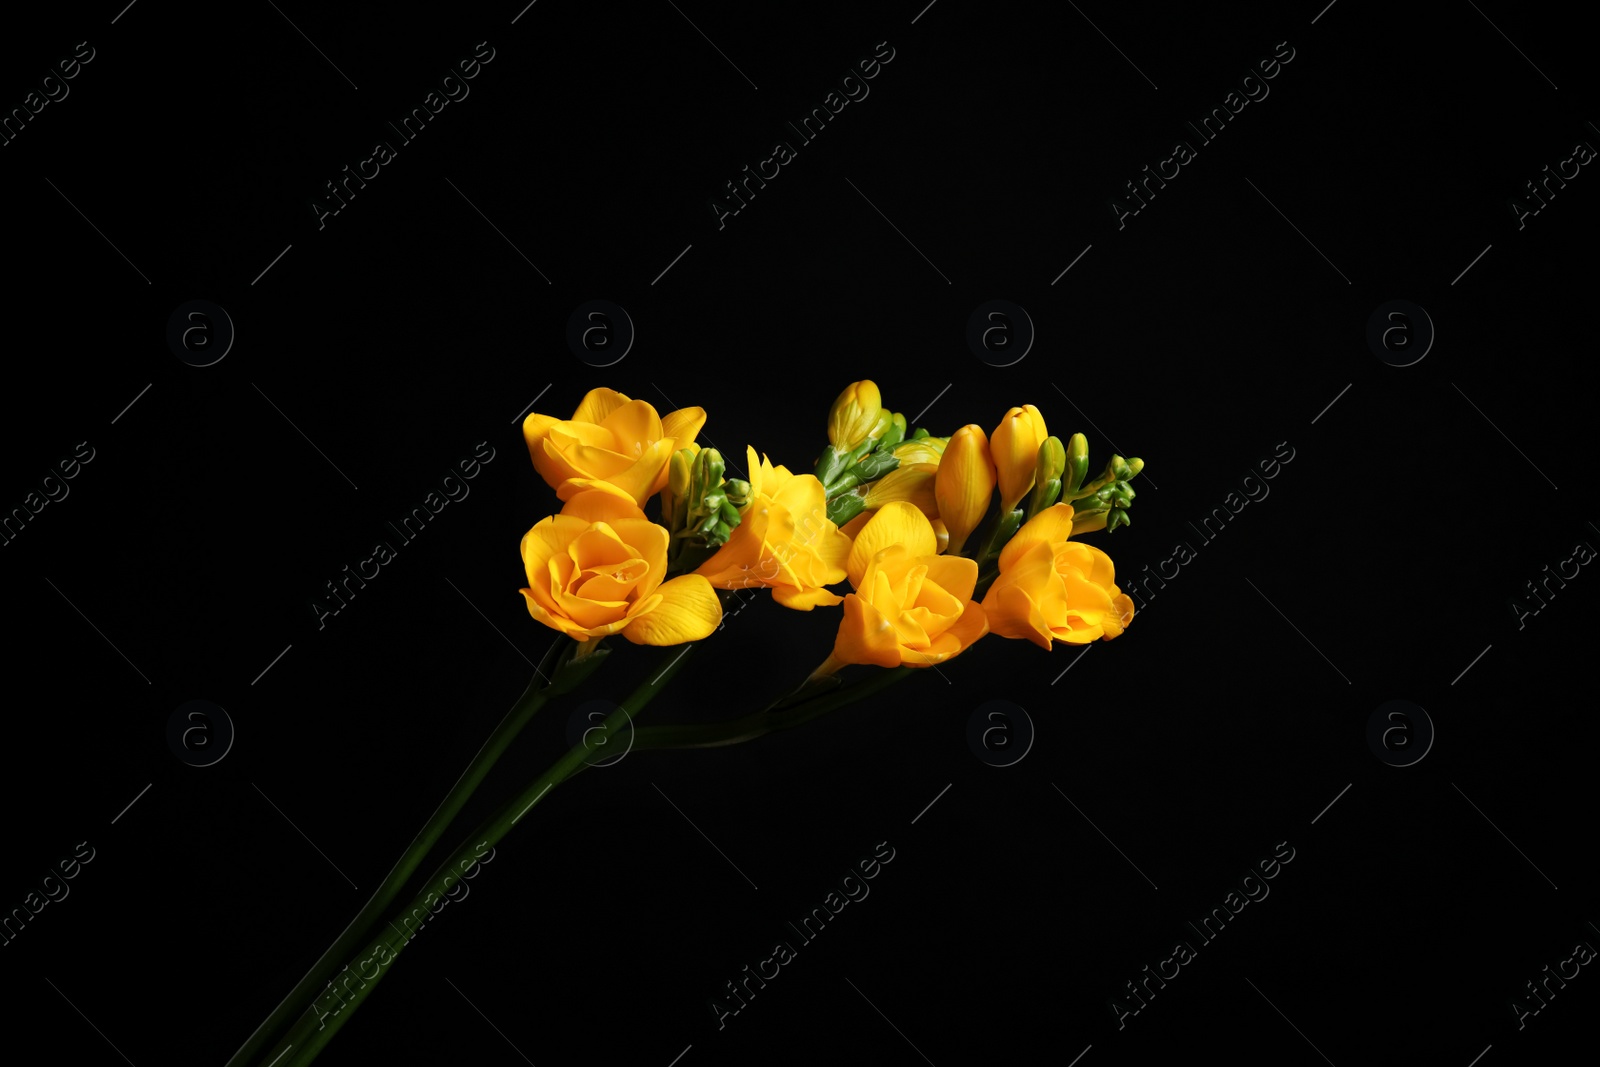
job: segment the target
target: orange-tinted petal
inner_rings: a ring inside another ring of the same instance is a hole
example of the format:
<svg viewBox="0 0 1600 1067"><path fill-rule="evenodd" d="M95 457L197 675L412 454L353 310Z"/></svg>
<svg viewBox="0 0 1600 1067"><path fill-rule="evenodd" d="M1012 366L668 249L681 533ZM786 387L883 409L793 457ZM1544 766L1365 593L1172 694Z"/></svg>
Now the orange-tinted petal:
<svg viewBox="0 0 1600 1067"><path fill-rule="evenodd" d="M873 664L888 668L899 666L901 662L900 648L893 627L887 619L858 594L848 594L843 601L843 617L836 637L833 656L845 664Z"/></svg>

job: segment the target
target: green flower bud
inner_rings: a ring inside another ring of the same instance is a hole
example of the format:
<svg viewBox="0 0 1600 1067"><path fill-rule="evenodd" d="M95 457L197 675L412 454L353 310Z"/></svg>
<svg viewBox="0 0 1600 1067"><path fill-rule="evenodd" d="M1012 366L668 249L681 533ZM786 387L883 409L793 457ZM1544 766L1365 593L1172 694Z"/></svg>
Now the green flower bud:
<svg viewBox="0 0 1600 1067"><path fill-rule="evenodd" d="M1063 495L1069 495L1078 491L1087 475L1088 465L1088 445L1086 437L1081 433L1074 433L1067 444L1067 464L1063 476Z"/></svg>
<svg viewBox="0 0 1600 1067"><path fill-rule="evenodd" d="M1061 478L1067 466L1067 451L1058 437L1050 436L1041 443L1037 456L1034 485L1027 502L1025 512L1028 518L1056 503L1061 491L1062 483Z"/></svg>
<svg viewBox="0 0 1600 1067"><path fill-rule="evenodd" d="M879 439L876 450L880 452L889 452L905 438L907 424L904 415L900 413L894 413L889 427Z"/></svg>

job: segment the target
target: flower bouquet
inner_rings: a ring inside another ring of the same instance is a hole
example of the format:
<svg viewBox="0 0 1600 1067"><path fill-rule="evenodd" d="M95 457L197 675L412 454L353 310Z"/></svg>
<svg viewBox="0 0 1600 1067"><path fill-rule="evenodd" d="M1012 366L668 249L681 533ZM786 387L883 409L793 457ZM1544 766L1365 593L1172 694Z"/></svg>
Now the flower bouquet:
<svg viewBox="0 0 1600 1067"><path fill-rule="evenodd" d="M423 922L441 908L551 789L579 774L609 738L632 729L632 750L703 748L736 744L807 722L958 656L987 635L1030 641L1045 649L1119 637L1134 615L1105 551L1074 538L1126 524L1142 460L1113 456L1092 480L1085 436L1052 437L1036 406L1011 407L991 433L972 423L940 438L883 408L877 385L863 380L845 387L827 414L827 443L810 472L798 474L747 447L747 478L728 478L724 457L695 443L707 415L696 406L661 415L649 404L604 387L591 390L568 419L530 413L522 426L532 463L560 500L560 511L533 524L520 543L527 584L521 591L531 618L559 634L530 682L380 886L340 936L230 1060L227 1067L300 1067L311 1062L385 975ZM830 652L774 700L737 718L700 724L633 727L632 721L675 677L694 648L724 625L724 604L763 587L780 606L799 611L840 608ZM582 740L441 856L436 848L460 811L527 723L545 704L580 687L603 663L615 636L640 646L683 646ZM436 865L421 882L415 875L431 857ZM876 668L846 680L848 666Z"/></svg>

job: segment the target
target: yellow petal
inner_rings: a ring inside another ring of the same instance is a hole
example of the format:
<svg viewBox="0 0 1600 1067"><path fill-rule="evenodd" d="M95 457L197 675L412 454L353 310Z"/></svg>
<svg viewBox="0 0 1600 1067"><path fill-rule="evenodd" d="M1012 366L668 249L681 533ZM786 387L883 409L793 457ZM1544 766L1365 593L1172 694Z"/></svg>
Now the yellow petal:
<svg viewBox="0 0 1600 1067"><path fill-rule="evenodd" d="M872 519L862 527L855 539L846 566L851 585L858 589L869 564L880 550L895 544L904 545L910 557L933 556L937 554L937 540L932 525L924 514L914 505L903 501L894 501L875 511Z"/></svg>
<svg viewBox="0 0 1600 1067"><path fill-rule="evenodd" d="M970 600L966 600L960 617L935 640L927 651L928 655L942 662L964 651L989 631L987 616L980 604Z"/></svg>
<svg viewBox="0 0 1600 1067"><path fill-rule="evenodd" d="M665 485L672 448L671 440L660 440L644 449L640 458L624 469L593 478L579 477L568 480L568 486L601 489L619 494L640 506Z"/></svg>
<svg viewBox="0 0 1600 1067"><path fill-rule="evenodd" d="M560 420L548 415L532 412L525 419L523 425L523 432L526 441L531 450L548 435L552 427L559 424Z"/></svg>
<svg viewBox="0 0 1600 1067"><path fill-rule="evenodd" d="M1061 579L1054 572L1053 552L1049 544L1038 544L1015 563L1010 570L1002 572L990 588L982 603L991 632L1005 638L1029 640L1048 650L1055 635L1043 601L1050 601L1059 608L1061 593Z"/></svg>
<svg viewBox="0 0 1600 1067"><path fill-rule="evenodd" d="M753 446L746 445L746 452L748 479L751 486L751 500L759 500L764 490L761 464L757 453Z"/></svg>
<svg viewBox="0 0 1600 1067"><path fill-rule="evenodd" d="M901 663L900 647L894 629L889 620L857 594L849 594L843 600L843 617L836 638L833 656L845 664L872 664L888 668L898 667Z"/></svg>
<svg viewBox="0 0 1600 1067"><path fill-rule="evenodd" d="M1072 531L1073 509L1069 504L1059 503L1041 511L1021 527L1002 550L998 561L1002 572L1008 569L1033 546L1040 543L1058 544L1067 541Z"/></svg>
<svg viewBox="0 0 1600 1067"><path fill-rule="evenodd" d="M655 591L665 574L670 535L667 529L642 517L616 520L613 525L620 539L642 558L648 566L648 577L640 581L637 587L640 599Z"/></svg>
<svg viewBox="0 0 1600 1067"><path fill-rule="evenodd" d="M650 599L655 602L649 609L638 612L622 630L623 636L635 644L665 646L703 639L715 631L721 620L721 604L716 592L706 579L697 574L680 575L662 584Z"/></svg>
<svg viewBox="0 0 1600 1067"><path fill-rule="evenodd" d="M653 405L641 400L631 400L611 411L600 425L614 435L616 450L633 459L643 454L644 448L664 437L662 423Z"/></svg>
<svg viewBox="0 0 1600 1067"><path fill-rule="evenodd" d="M557 487L557 495L564 501L569 501L579 494L586 492L595 492L612 496L637 508L639 504L631 492L604 479L574 476L568 478Z"/></svg>
<svg viewBox="0 0 1600 1067"><path fill-rule="evenodd" d="M675 439L674 452L691 446L706 421L706 411L701 407L696 406L676 410L661 417L662 431L664 436Z"/></svg>
<svg viewBox="0 0 1600 1067"><path fill-rule="evenodd" d="M571 421L599 424L613 411L624 404L628 403L630 398L612 389L601 387L592 390L583 398L573 416Z"/></svg>
<svg viewBox="0 0 1600 1067"><path fill-rule="evenodd" d="M748 507L742 516L740 525L734 529L728 541L693 572L705 577L718 588L737 589L763 585L763 581L777 576L776 564L763 567L761 563L764 537L769 519L766 507L757 502Z"/></svg>
<svg viewBox="0 0 1600 1067"><path fill-rule="evenodd" d="M875 510L865 510L849 521L843 526L838 529L853 541L859 534L862 529L875 513Z"/></svg>
<svg viewBox="0 0 1600 1067"><path fill-rule="evenodd" d="M544 573L548 560L557 553L564 554L569 544L588 527L588 523L583 520L565 516L551 516L539 522L524 535L520 545L520 550L530 584L537 584L539 575Z"/></svg>
<svg viewBox="0 0 1600 1067"><path fill-rule="evenodd" d="M532 590L525 588L521 590L531 616L540 623L565 634L576 635L583 632L583 628L558 614L547 609L537 601Z"/></svg>
<svg viewBox="0 0 1600 1067"><path fill-rule="evenodd" d="M586 489L576 493L564 502L561 515L576 517L589 523L602 522L612 522L625 519L644 519L644 513L628 497L598 489Z"/></svg>
<svg viewBox="0 0 1600 1067"><path fill-rule="evenodd" d="M1114 585L1114 565L1109 556L1095 546L1080 542L1069 542L1056 548L1057 570L1070 567L1076 570L1086 579L1109 589Z"/></svg>
<svg viewBox="0 0 1600 1067"><path fill-rule="evenodd" d="M821 587L798 589L788 586L775 586L772 590L772 598L782 606L793 609L809 611L818 606L830 607L841 603L844 598Z"/></svg>
<svg viewBox="0 0 1600 1067"><path fill-rule="evenodd" d="M978 566L975 560L963 557L943 555L922 558L917 561L927 568L925 581L934 583L952 596L962 601L970 599L973 594L978 576Z"/></svg>
<svg viewBox="0 0 1600 1067"><path fill-rule="evenodd" d="M530 445L530 456L537 472L560 495L566 482L579 473L568 463L552 440L547 436L540 441Z"/></svg>

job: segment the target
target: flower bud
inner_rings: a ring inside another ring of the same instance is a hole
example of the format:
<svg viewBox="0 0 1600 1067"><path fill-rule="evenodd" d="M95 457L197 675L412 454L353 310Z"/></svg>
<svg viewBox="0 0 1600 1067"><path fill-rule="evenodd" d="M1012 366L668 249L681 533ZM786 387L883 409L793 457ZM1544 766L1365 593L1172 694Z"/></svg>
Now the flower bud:
<svg viewBox="0 0 1600 1067"><path fill-rule="evenodd" d="M669 469L669 486L672 496L677 499L685 497L689 491L691 470L695 453L687 448L676 451L671 458Z"/></svg>
<svg viewBox="0 0 1600 1067"><path fill-rule="evenodd" d="M1108 509L1098 507L1098 509L1079 511L1074 511L1071 536L1098 531L1105 528L1107 521Z"/></svg>
<svg viewBox="0 0 1600 1067"><path fill-rule="evenodd" d="M948 551L959 554L967 538L983 519L988 510L996 481L995 467L990 455L988 442L982 429L976 425L967 425L958 430L950 437L935 475L935 498L938 516L948 531Z"/></svg>
<svg viewBox="0 0 1600 1067"><path fill-rule="evenodd" d="M1067 448L1067 465L1063 477L1062 496L1067 496L1078 491L1088 471L1088 445L1086 437L1081 433L1076 433L1071 436Z"/></svg>
<svg viewBox="0 0 1600 1067"><path fill-rule="evenodd" d="M1066 451L1059 438L1052 436L1046 438L1040 447L1036 464L1034 485L1026 509L1026 514L1029 518L1056 503L1061 491L1061 479L1067 464Z"/></svg>
<svg viewBox="0 0 1600 1067"><path fill-rule="evenodd" d="M889 428L881 436L876 447L878 451L891 451L904 440L907 430L907 424L904 415L900 413L894 413Z"/></svg>
<svg viewBox="0 0 1600 1067"><path fill-rule="evenodd" d="M1033 404L1010 408L991 436L990 451L995 465L1003 510L1013 510L1033 486L1039 448L1048 434L1042 414Z"/></svg>
<svg viewBox="0 0 1600 1067"><path fill-rule="evenodd" d="M880 427L880 417L884 415L881 405L881 397L878 387L872 381L864 380L849 385L837 397L830 410L828 420L828 434L830 442L836 450L849 451L862 441L882 434L889 424L886 420Z"/></svg>

